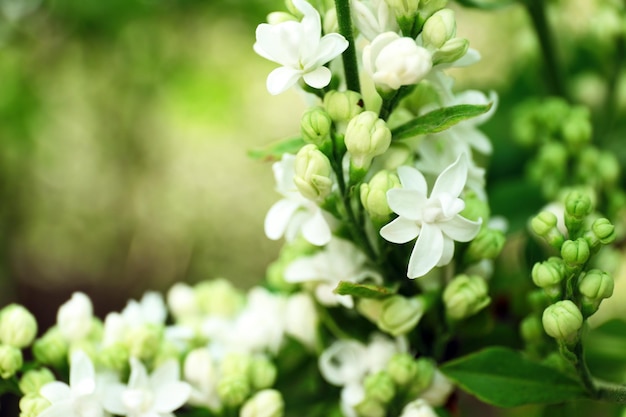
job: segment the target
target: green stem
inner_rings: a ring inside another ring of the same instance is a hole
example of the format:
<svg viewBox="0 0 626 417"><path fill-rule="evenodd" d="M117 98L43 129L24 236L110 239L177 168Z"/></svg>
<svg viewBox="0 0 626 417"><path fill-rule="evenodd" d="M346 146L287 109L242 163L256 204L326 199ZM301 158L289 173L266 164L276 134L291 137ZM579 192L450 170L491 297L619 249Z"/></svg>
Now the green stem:
<svg viewBox="0 0 626 417"><path fill-rule="evenodd" d="M548 24L545 9L545 4L544 0L526 0L524 3L530 16L531 20L539 41L544 62L546 74L546 81L548 92L553 95L559 96L569 100L567 91L563 81L563 75L554 44L554 37Z"/></svg>
<svg viewBox="0 0 626 417"><path fill-rule="evenodd" d="M394 94L387 98L384 98L379 114L380 119L387 120L393 111L402 99L412 92L415 87L414 84L410 86L401 86Z"/></svg>
<svg viewBox="0 0 626 417"><path fill-rule="evenodd" d="M595 385L597 390L595 398L599 400L620 404L626 404L626 387L605 381L595 380Z"/></svg>
<svg viewBox="0 0 626 417"><path fill-rule="evenodd" d="M356 51L352 29L352 24L350 12L350 0L335 0L339 32L348 41L349 45L342 55L347 87L350 90L360 93L360 86L358 66L357 67Z"/></svg>
<svg viewBox="0 0 626 417"><path fill-rule="evenodd" d="M604 140L609 132L611 132L615 119L618 107L618 84L621 72L624 65L624 55L626 52L626 40L624 36L620 34L615 41L615 52L612 60L613 64L612 70L608 78L607 89L607 94L604 105L604 119L600 126L601 131L598 136L600 140Z"/></svg>
<svg viewBox="0 0 626 417"><path fill-rule="evenodd" d="M574 348L573 352L577 359L575 365L577 371L586 390L594 397L597 395L597 389L587 365L584 355L584 350L582 340L579 339Z"/></svg>

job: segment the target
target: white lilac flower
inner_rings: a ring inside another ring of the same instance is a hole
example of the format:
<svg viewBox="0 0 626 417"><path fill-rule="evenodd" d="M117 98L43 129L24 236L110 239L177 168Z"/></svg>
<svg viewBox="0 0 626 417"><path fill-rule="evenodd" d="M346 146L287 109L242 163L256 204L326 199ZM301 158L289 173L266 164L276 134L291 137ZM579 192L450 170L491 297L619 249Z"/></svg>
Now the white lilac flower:
<svg viewBox="0 0 626 417"><path fill-rule="evenodd" d="M378 88L384 90L396 90L403 86L417 84L428 75L432 68L432 62L431 53L425 48L417 44L413 38L403 37L394 32L386 32L377 36L372 42L363 49L363 66L366 73L368 73Z"/></svg>
<svg viewBox="0 0 626 417"><path fill-rule="evenodd" d="M108 411L116 415L132 417L173 417L172 413L186 403L191 393L190 385L179 380L179 364L174 360L165 361L149 376L143 363L135 358L130 359L131 370L128 385L118 384L111 384L107 389L103 398L104 407Z"/></svg>
<svg viewBox="0 0 626 417"><path fill-rule="evenodd" d="M222 406L217 392L218 372L213 356L208 348L203 347L194 349L186 355L183 369L184 379L190 384L192 388L188 404L206 406L213 410L217 410Z"/></svg>
<svg viewBox="0 0 626 417"><path fill-rule="evenodd" d="M313 349L316 345L318 324L319 320L317 311L313 300L309 294L301 292L292 295L287 299L285 315L285 333L291 336L309 348Z"/></svg>
<svg viewBox="0 0 626 417"><path fill-rule="evenodd" d="M367 266L367 257L353 244L346 240L336 238L331 240L324 249L310 256L298 258L287 266L285 270L285 281L293 283L316 282L315 296L322 305L333 306L340 304L350 309L355 305L351 296L334 294L334 290L340 281L359 282L369 279L379 284L383 281L379 273Z"/></svg>
<svg viewBox="0 0 626 417"><path fill-rule="evenodd" d="M400 417L437 417L437 414L434 410L424 399L418 399L407 404L402 411Z"/></svg>
<svg viewBox="0 0 626 417"><path fill-rule="evenodd" d="M266 216L264 226L267 237L274 240L280 239L284 235L288 242L294 240L299 232L309 242L318 246L322 246L328 243L331 239L332 234L329 222L330 215L326 213L314 202L302 196L296 187L294 181L295 156L290 154L284 154L281 160L273 165L273 169L276 182L276 190L284 197L272 206Z"/></svg>
<svg viewBox="0 0 626 417"><path fill-rule="evenodd" d="M353 20L356 27L363 37L370 41L380 34L386 32L398 32L399 28L394 14L385 0L351 0L351 4L353 11Z"/></svg>
<svg viewBox="0 0 626 417"><path fill-rule="evenodd" d="M148 324L163 325L167 316L167 311L165 303L161 294L156 292L146 292L140 301L133 300L129 300L126 306L122 311L121 314L127 324L132 327Z"/></svg>
<svg viewBox="0 0 626 417"><path fill-rule="evenodd" d="M101 400L101 391L106 388L101 385L102 379L97 378L94 366L89 357L82 350L77 350L72 354L70 370L69 385L63 382L57 381L50 382L41 387L39 394L52 404L37 417L102 417L110 415L104 409Z"/></svg>
<svg viewBox="0 0 626 417"><path fill-rule="evenodd" d="M67 341L75 341L80 340L86 337L91 329L93 318L93 306L89 297L85 294L81 292L75 292L70 299L59 308L57 315L57 326L60 332Z"/></svg>
<svg viewBox="0 0 626 417"><path fill-rule="evenodd" d="M323 88L329 84L332 76L331 71L324 65L341 54L348 46L347 40L341 35L337 33L332 33L321 36L322 31L319 13L312 5L303 0L292 0L295 7L304 15L301 21L286 21L276 24L261 24L257 27L254 48L256 53L269 60L283 65L270 73L267 79L267 90L274 95L282 93L297 83L301 77L307 85L315 88Z"/></svg>
<svg viewBox="0 0 626 417"><path fill-rule="evenodd" d="M471 221L458 214L465 208L465 203L459 197L465 186L467 179L468 163L466 154L461 154L455 162L444 170L438 177L429 196L427 196L427 185L424 176L415 168L404 166L398 168L398 174L403 188L389 189L387 196L390 208L400 216L382 228L380 232L381 236L392 243L406 243L418 237L410 257L407 274L409 278L421 277L437 266L442 266L451 262L454 252L454 241L466 242L472 240L480 230L481 221Z"/></svg>

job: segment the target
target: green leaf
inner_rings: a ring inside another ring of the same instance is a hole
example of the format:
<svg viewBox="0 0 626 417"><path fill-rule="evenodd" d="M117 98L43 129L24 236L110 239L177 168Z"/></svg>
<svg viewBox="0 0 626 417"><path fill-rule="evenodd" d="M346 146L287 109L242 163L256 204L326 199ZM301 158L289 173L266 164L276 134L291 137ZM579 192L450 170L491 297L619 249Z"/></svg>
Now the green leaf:
<svg viewBox="0 0 626 417"><path fill-rule="evenodd" d="M334 292L340 295L349 295L360 298L379 299L385 298L392 295L396 292L388 288L369 284L361 284L343 281L340 281Z"/></svg>
<svg viewBox="0 0 626 417"><path fill-rule="evenodd" d="M269 161L276 161L281 159L283 154L286 153L296 154L305 143L303 139L298 137L280 140L273 142L263 147L251 150L248 151L248 156L254 159Z"/></svg>
<svg viewBox="0 0 626 417"><path fill-rule="evenodd" d="M484 105L475 105L465 104L442 108L430 112L414 119L393 129L392 134L394 140L399 140L404 139L418 135L437 133L447 129L460 122L480 115L488 111L491 107L492 103Z"/></svg>
<svg viewBox="0 0 626 417"><path fill-rule="evenodd" d="M508 348L500 347L492 347L446 363L441 367L441 371L467 392L474 395L484 402L501 407L511 407L529 404L545 404L562 402L586 397L586 393L582 386L579 382L554 369L529 360L516 351Z"/></svg>
<svg viewBox="0 0 626 417"><path fill-rule="evenodd" d="M456 0L460 5L467 7L480 9L485 10L494 10L510 6L516 3L516 0Z"/></svg>

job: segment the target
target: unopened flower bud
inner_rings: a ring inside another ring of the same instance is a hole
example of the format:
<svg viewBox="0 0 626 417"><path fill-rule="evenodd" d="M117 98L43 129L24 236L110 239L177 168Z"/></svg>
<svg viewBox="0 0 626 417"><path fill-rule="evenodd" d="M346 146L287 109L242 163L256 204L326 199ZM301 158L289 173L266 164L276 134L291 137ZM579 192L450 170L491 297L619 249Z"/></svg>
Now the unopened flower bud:
<svg viewBox="0 0 626 417"><path fill-rule="evenodd" d="M326 110L331 119L335 122L348 122L364 110L364 104L361 94L351 90L343 91L331 90L324 97L323 103Z"/></svg>
<svg viewBox="0 0 626 417"><path fill-rule="evenodd" d="M402 18L410 18L416 16L420 0L385 0L390 9L394 12L397 17Z"/></svg>
<svg viewBox="0 0 626 417"><path fill-rule="evenodd" d="M569 342L575 340L578 330L582 327L583 321L583 317L577 306L571 300L563 300L551 305L545 309L542 317L542 321L544 329L548 335L560 341Z"/></svg>
<svg viewBox="0 0 626 417"><path fill-rule="evenodd" d="M0 342L18 348L23 348L29 346L33 341L37 333L37 323L35 318L27 309L20 305L16 304L12 304L3 308L0 312Z"/></svg>
<svg viewBox="0 0 626 417"><path fill-rule="evenodd" d="M57 326L62 335L69 341L76 341L86 337L89 333L91 329L93 314L93 306L90 298L85 294L81 292L75 292L70 299L59 308L57 315Z"/></svg>
<svg viewBox="0 0 626 417"><path fill-rule="evenodd" d="M30 394L37 395L41 387L49 382L55 381L55 376L49 369L45 368L40 368L36 369L32 369L25 372L20 379L19 383L19 387L21 392L26 395Z"/></svg>
<svg viewBox="0 0 626 417"><path fill-rule="evenodd" d="M197 302L195 293L193 288L186 283L178 282L171 287L167 294L167 304L172 315L177 319L196 315L201 311Z"/></svg>
<svg viewBox="0 0 626 417"><path fill-rule="evenodd" d="M235 288L231 282L222 278L211 280L201 282L194 287L197 302L202 312L208 315L213 315L227 317L231 317L237 313L244 304L244 296L242 292Z"/></svg>
<svg viewBox="0 0 626 417"><path fill-rule="evenodd" d="M597 169L597 174L599 178L602 182L604 186L612 186L619 180L620 176L620 163L616 156L610 152L606 151L600 153L598 158Z"/></svg>
<svg viewBox="0 0 626 417"><path fill-rule="evenodd" d="M386 414L386 406L379 401L375 399L366 397L366 398L354 407L355 412L358 417L384 417Z"/></svg>
<svg viewBox="0 0 626 417"><path fill-rule="evenodd" d="M433 59L433 65L443 64L444 63L451 63L456 61L463 57L467 52L469 48L469 41L464 38L453 38L448 40L444 45L437 50L433 52L432 61Z"/></svg>
<svg viewBox="0 0 626 417"><path fill-rule="evenodd" d="M379 372L367 375L364 382L366 397L377 401L383 404L389 403L395 395L396 391L393 379L386 371L380 371Z"/></svg>
<svg viewBox="0 0 626 417"><path fill-rule="evenodd" d="M297 153L295 161L295 169L294 183L302 195L306 198L316 201L320 201L327 197L331 191L333 183L331 177L332 170L329 159L313 144L306 145Z"/></svg>
<svg viewBox="0 0 626 417"><path fill-rule="evenodd" d="M376 156L381 155L388 149L391 142L391 132L384 120L379 118L377 113L370 111L365 111L352 119L347 126L345 137L345 144L350 155L352 165L357 169L367 170L371 164L372 159Z"/></svg>
<svg viewBox="0 0 626 417"><path fill-rule="evenodd" d="M23 358L22 353L20 349L10 345L0 344L0 378L7 379L13 376L19 370L20 370L23 364Z"/></svg>
<svg viewBox="0 0 626 417"><path fill-rule="evenodd" d="M596 312L602 300L612 296L614 289L614 281L611 275L604 271L597 269L593 269L586 272L580 279L578 283L578 289L582 297L582 310L584 316L588 317Z"/></svg>
<svg viewBox="0 0 626 417"><path fill-rule="evenodd" d="M429 403L425 400L420 398L409 403L404 407L399 417L437 417L437 414Z"/></svg>
<svg viewBox="0 0 626 417"><path fill-rule="evenodd" d="M407 333L415 327L424 313L424 301L419 297L415 297L409 298L398 295L394 295L384 300L381 307L381 315L377 324L380 329L394 336L398 336Z"/></svg>
<svg viewBox="0 0 626 417"><path fill-rule="evenodd" d="M412 382L418 376L418 365L416 360L409 353L395 353L387 363L386 370L388 374L396 384L400 387L404 386Z"/></svg>
<svg viewBox="0 0 626 417"><path fill-rule="evenodd" d="M252 359L249 370L250 383L253 389L260 390L270 388L276 380L277 372L276 366L266 357L258 357Z"/></svg>
<svg viewBox="0 0 626 417"><path fill-rule="evenodd" d="M377 323L380 319L382 312L383 301L382 300L367 298L358 299L356 307L357 311L363 316L372 322Z"/></svg>
<svg viewBox="0 0 626 417"><path fill-rule="evenodd" d="M461 320L475 314L487 306L491 300L488 294L488 289L486 281L482 278L478 276L458 275L446 287L443 294L443 299L446 309L447 316L451 319L456 320Z"/></svg>
<svg viewBox="0 0 626 417"><path fill-rule="evenodd" d="M565 201L565 214L577 219L582 219L593 211L593 206L591 198L588 193L581 190L574 190L569 192L566 196Z"/></svg>
<svg viewBox="0 0 626 417"><path fill-rule="evenodd" d="M475 221L479 221L479 219L488 219L490 216L490 211L489 207L488 202L481 198L473 191L470 190L465 193L464 199L465 203L465 208L461 211L460 215L470 220Z"/></svg>
<svg viewBox="0 0 626 417"><path fill-rule="evenodd" d="M538 316L533 314L534 315L527 316L520 324L520 333L523 340L527 343L535 344L541 342L544 336L544 332L543 327L541 320Z"/></svg>
<svg viewBox="0 0 626 417"><path fill-rule="evenodd" d="M542 237L546 236L550 233L556 228L557 224L557 218L555 214L551 211L543 210L539 214L532 218L531 223L531 228L537 235Z"/></svg>
<svg viewBox="0 0 626 417"><path fill-rule="evenodd" d="M48 400L42 397L37 394L27 394L22 397L19 402L20 417L36 417L40 415L44 410L48 408L51 404Z"/></svg>
<svg viewBox="0 0 626 417"><path fill-rule="evenodd" d="M440 10L444 8L447 4L447 0L420 0L418 9L420 18L424 21L426 20L435 13Z"/></svg>
<svg viewBox="0 0 626 417"><path fill-rule="evenodd" d="M61 368L66 364L69 346L68 343L57 327L53 327L46 332L43 336L34 342L32 350L36 360L42 364L49 365L55 368Z"/></svg>
<svg viewBox="0 0 626 417"><path fill-rule="evenodd" d="M578 106L570 109L569 115L564 119L561 125L561 130L563 138L573 151L577 151L590 142L592 133L592 127L589 115L589 110L583 106Z"/></svg>
<svg viewBox="0 0 626 417"><path fill-rule="evenodd" d="M615 227L608 219L604 218L598 218L592 223L591 230L595 238L602 244L606 245L614 242L616 238Z"/></svg>
<svg viewBox="0 0 626 417"><path fill-rule="evenodd" d="M582 266L589 259L590 255L590 250L588 242L583 238L579 238L574 241L570 240L566 240L563 244L561 248L561 255L563 259L568 266Z"/></svg>
<svg viewBox="0 0 626 417"><path fill-rule="evenodd" d="M407 37L401 37L394 32L386 32L379 35L368 45L363 49L363 65L365 72L370 75L381 95L385 96L404 85L411 85L419 83L430 71L432 67L432 60L430 52L425 48L418 45L414 39Z"/></svg>
<svg viewBox="0 0 626 417"><path fill-rule="evenodd" d="M158 352L161 344L163 328L155 325L147 324L138 327L134 329L126 335L125 344L127 346L130 356L142 360L148 361L154 358Z"/></svg>
<svg viewBox="0 0 626 417"><path fill-rule="evenodd" d="M446 42L455 36L456 32L455 12L451 9L445 8L436 12L427 19L423 27L422 34L425 47L439 48L443 46Z"/></svg>
<svg viewBox="0 0 626 417"><path fill-rule="evenodd" d="M268 14L267 18L267 22L272 25L274 25L285 22L292 21L297 21L298 19L293 14L285 12L277 11L276 12L272 12Z"/></svg>
<svg viewBox="0 0 626 417"><path fill-rule="evenodd" d="M544 289L558 286L565 276L565 266L562 258L552 257L545 261L536 263L532 269L531 276L534 283L539 287Z"/></svg>
<svg viewBox="0 0 626 417"><path fill-rule="evenodd" d="M482 228L477 235L470 243L465 254L465 258L470 264L485 259L494 259L499 255L503 248L506 240L504 233L502 231L488 228Z"/></svg>
<svg viewBox="0 0 626 417"><path fill-rule="evenodd" d="M237 407L243 404L250 394L250 384L245 376L228 375L226 376L222 376L218 382L217 387L217 393L225 406L232 407Z"/></svg>
<svg viewBox="0 0 626 417"><path fill-rule="evenodd" d="M97 359L99 363L108 368L121 373L128 369L130 356L128 348L121 342L116 342L112 344L104 347L97 353Z"/></svg>
<svg viewBox="0 0 626 417"><path fill-rule="evenodd" d="M304 113L301 119L300 130L301 130L302 138L305 142L321 147L330 141L330 134L332 126L332 120L328 113L320 107L313 107Z"/></svg>
<svg viewBox="0 0 626 417"><path fill-rule="evenodd" d="M386 170L381 170L374 175L368 183L363 183L360 188L360 195L363 206L369 215L376 221L384 221L391 215L392 211L389 207L386 194L388 190L395 188L399 188L401 185L397 175Z"/></svg>
<svg viewBox="0 0 626 417"><path fill-rule="evenodd" d="M424 399L431 405L437 407L443 406L447 401L454 388L454 386L450 380L442 373L437 369L435 369L431 384L420 396L420 398Z"/></svg>
<svg viewBox="0 0 626 417"><path fill-rule="evenodd" d="M268 389L257 392L254 396L247 400L241 409L239 417L282 417L284 414L284 401L280 392L272 389Z"/></svg>
<svg viewBox="0 0 626 417"><path fill-rule="evenodd" d="M250 368L252 363L252 358L249 354L241 352L229 352L222 358L220 370L222 375L231 376L239 376L248 377Z"/></svg>

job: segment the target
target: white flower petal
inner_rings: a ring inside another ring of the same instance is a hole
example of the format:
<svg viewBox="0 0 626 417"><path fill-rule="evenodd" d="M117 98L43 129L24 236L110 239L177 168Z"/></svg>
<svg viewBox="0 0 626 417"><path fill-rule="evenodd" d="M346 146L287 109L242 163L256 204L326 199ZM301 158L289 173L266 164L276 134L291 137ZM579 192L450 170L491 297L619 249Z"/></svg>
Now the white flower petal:
<svg viewBox="0 0 626 417"><path fill-rule="evenodd" d="M444 238L443 252L441 258L436 266L441 267L439 266L444 266L450 263L453 257L454 253L454 241L450 238L444 234L443 238Z"/></svg>
<svg viewBox="0 0 626 417"><path fill-rule="evenodd" d="M122 395L126 388L124 385L118 383L108 385L102 392L101 397L103 408L107 411L113 414L120 415L126 415L128 411L123 402L122 401Z"/></svg>
<svg viewBox="0 0 626 417"><path fill-rule="evenodd" d="M403 188L410 189L418 191L425 196L427 195L427 184L425 179L422 173L418 170L412 167L406 166L401 166L397 168L399 178Z"/></svg>
<svg viewBox="0 0 626 417"><path fill-rule="evenodd" d="M304 238L309 242L317 246L324 246L331 240L332 234L329 226L323 215L322 210L317 210L313 215L303 223L301 231Z"/></svg>
<svg viewBox="0 0 626 417"><path fill-rule="evenodd" d="M186 403L191 394L191 386L184 382L175 381L161 386L154 390L155 397L154 410L159 413L168 413L176 410Z"/></svg>
<svg viewBox="0 0 626 417"><path fill-rule="evenodd" d="M443 254L444 246L444 238L440 229L435 225L424 223L410 257L407 275L411 279L420 277L426 274L438 264Z"/></svg>
<svg viewBox="0 0 626 417"><path fill-rule="evenodd" d="M149 380L146 369L142 362L135 358L131 358L130 361L131 368L131 372L129 377L128 386L129 389L145 389L149 387Z"/></svg>
<svg viewBox="0 0 626 417"><path fill-rule="evenodd" d="M74 412L74 406L72 402L68 400L69 401L65 401L58 403L56 403L45 409L36 417L66 417L75 415Z"/></svg>
<svg viewBox="0 0 626 417"><path fill-rule="evenodd" d="M283 66L275 69L267 76L266 86L271 95L277 95L287 90L297 83L303 72L290 67Z"/></svg>
<svg viewBox="0 0 626 417"><path fill-rule="evenodd" d="M174 381L178 381L180 377L180 371L178 362L174 359L170 359L162 364L151 373L150 378L150 382L152 387L158 387L169 383Z"/></svg>
<svg viewBox="0 0 626 417"><path fill-rule="evenodd" d="M70 386L73 393L79 395L87 395L92 394L95 390L95 370L90 358L86 353L81 350L78 350L72 354L70 370Z"/></svg>
<svg viewBox="0 0 626 417"><path fill-rule="evenodd" d="M306 84L314 88L320 89L326 86L330 83L332 75L331 71L327 67L321 66L312 71L304 73L303 78Z"/></svg>
<svg viewBox="0 0 626 417"><path fill-rule="evenodd" d="M381 228L380 235L387 241L400 244L408 242L416 238L420 232L420 227L413 221L403 217L399 217Z"/></svg>
<svg viewBox="0 0 626 417"><path fill-rule="evenodd" d="M467 242L475 238L479 231L482 223L482 221L471 221L459 215L457 215L445 222L438 223L438 225L443 233L444 233L449 237L456 241L463 242Z"/></svg>
<svg viewBox="0 0 626 417"><path fill-rule="evenodd" d="M393 188L388 190L386 195L388 204L391 210L402 217L415 221L421 220L422 216L422 209L425 205L428 199L422 194L416 190L401 188Z"/></svg>
<svg viewBox="0 0 626 417"><path fill-rule="evenodd" d="M293 283L305 282L314 280L318 280L321 278L317 266L317 259L320 259L314 255L315 256L306 257L297 259L288 265L284 272L284 278L286 282Z"/></svg>
<svg viewBox="0 0 626 417"><path fill-rule="evenodd" d="M367 371L367 351L364 345L354 340L340 340L335 342L320 355L318 363L319 368L322 375L329 383L339 386L346 385L352 383L358 383Z"/></svg>
<svg viewBox="0 0 626 417"><path fill-rule="evenodd" d="M465 142L466 142L474 149L483 154L487 155L491 154L493 149L490 139L482 132L476 128L473 127L469 128L459 127L460 132L459 133Z"/></svg>
<svg viewBox="0 0 626 417"><path fill-rule="evenodd" d="M261 24L257 27L256 34L257 42L252 46L255 52L264 58L284 66L295 67L299 66L298 59L301 38L300 23L293 21L288 21L277 25Z"/></svg>
<svg viewBox="0 0 626 417"><path fill-rule="evenodd" d="M349 45L348 41L341 35L337 33L331 33L322 37L319 44L318 49L316 52L316 60L315 65L318 66L325 64L341 54L346 50Z"/></svg>
<svg viewBox="0 0 626 417"><path fill-rule="evenodd" d="M445 193L455 197L459 196L465 186L467 180L468 164L468 156L464 153L459 155L456 161L445 169L438 177L433 187L431 194L431 198L435 197L441 194Z"/></svg>
<svg viewBox="0 0 626 417"><path fill-rule="evenodd" d="M71 397L71 391L70 387L66 384L62 382L58 381L54 381L47 383L40 388L39 394L45 398L53 404L65 400L69 400Z"/></svg>
<svg viewBox="0 0 626 417"><path fill-rule="evenodd" d="M274 204L267 213L264 224L265 233L268 238L274 240L278 240L283 236L292 217L295 212L299 207L299 204L291 200L283 199Z"/></svg>

